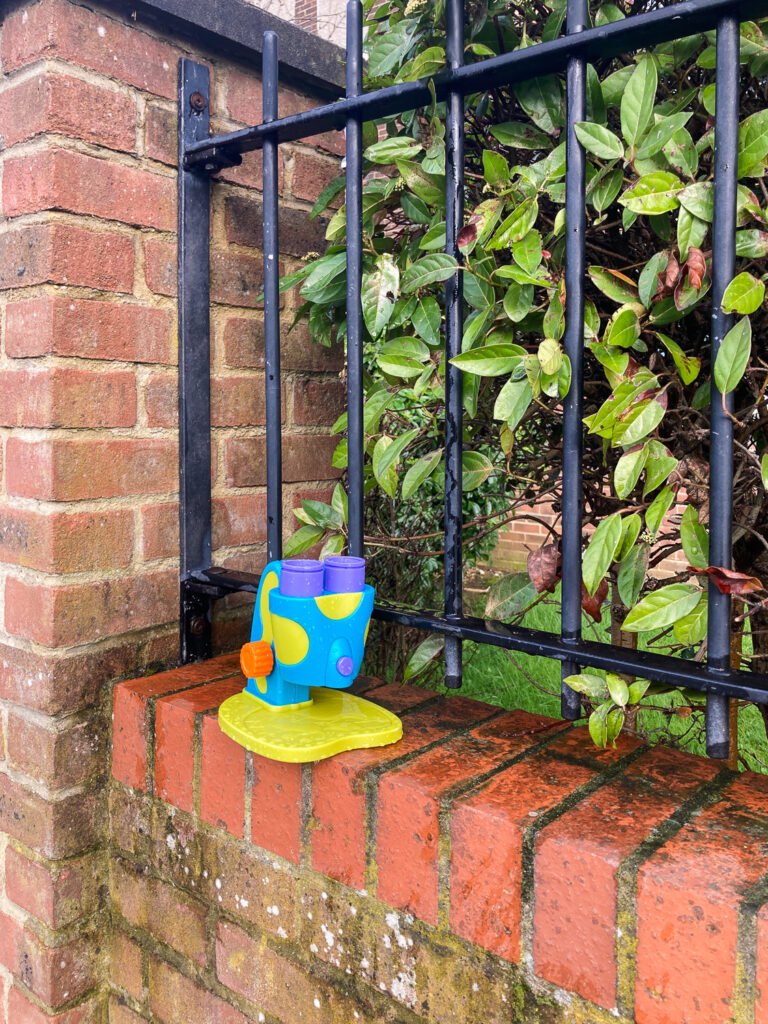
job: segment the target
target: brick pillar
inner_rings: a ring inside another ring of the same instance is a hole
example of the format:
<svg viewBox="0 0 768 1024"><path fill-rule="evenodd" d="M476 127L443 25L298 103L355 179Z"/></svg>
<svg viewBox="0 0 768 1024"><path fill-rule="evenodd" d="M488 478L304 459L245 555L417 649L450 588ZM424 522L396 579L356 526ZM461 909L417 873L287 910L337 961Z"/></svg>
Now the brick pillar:
<svg viewBox="0 0 768 1024"><path fill-rule="evenodd" d="M49 1018L79 1024L99 1019L107 941L104 780L108 770L112 680L174 663L177 650L178 559L175 259L176 191L175 93L177 59L187 54L211 65L214 127L233 128L260 120L260 84L254 75L218 56L148 29L106 5L87 8L64 0L41 0L13 6L0 25L0 131L3 137L0 260L2 478L0 484L0 1019L17 1024ZM252 154L214 186L212 276L214 539L217 563L258 572L265 559L263 327L258 298L263 283L260 246L260 156ZM297 328L284 342L286 503L289 508L304 494L328 494L333 481L327 425L338 415L340 355L311 345L305 329ZM335 136L282 149L284 268L324 244L324 222L308 222L308 211L322 186L339 172L340 141ZM249 607L233 598L217 610L215 641L219 651L232 649L244 639ZM313 106L318 99L284 90L284 112ZM297 296L287 295L284 310L286 329L294 317Z"/></svg>

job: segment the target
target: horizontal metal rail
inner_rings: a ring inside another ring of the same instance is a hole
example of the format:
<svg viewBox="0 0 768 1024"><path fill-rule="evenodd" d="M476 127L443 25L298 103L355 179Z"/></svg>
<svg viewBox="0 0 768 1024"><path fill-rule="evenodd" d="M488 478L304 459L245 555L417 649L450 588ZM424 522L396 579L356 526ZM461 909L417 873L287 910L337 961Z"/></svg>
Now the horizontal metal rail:
<svg viewBox="0 0 768 1024"><path fill-rule="evenodd" d="M570 59L596 60L608 58L716 28L721 18L734 13L734 0L684 0L678 4L538 44L441 73L432 79L438 100L447 100L452 91L465 94L490 89L565 70ZM185 146L184 168L210 164L209 171L230 162L234 156L261 148L266 137L277 137L278 143L295 141L333 130L343 129L350 118L367 122L427 105L432 102L432 96L426 80L401 84L345 99L271 122L216 136ZM744 0L738 11L739 21L768 16L768 0Z"/></svg>
<svg viewBox="0 0 768 1024"><path fill-rule="evenodd" d="M441 634L447 637L489 645L564 662L573 661L614 672L648 678L664 684L763 703L768 702L768 674L742 672L730 669L718 670L703 663L581 639L570 641L542 630L514 626L498 621L464 617L449 620L426 612L412 612L381 603L374 606L373 617L381 621ZM213 567L189 580L190 589L204 595L222 597L231 592L241 591L256 594L260 578L257 574L240 573L222 568Z"/></svg>

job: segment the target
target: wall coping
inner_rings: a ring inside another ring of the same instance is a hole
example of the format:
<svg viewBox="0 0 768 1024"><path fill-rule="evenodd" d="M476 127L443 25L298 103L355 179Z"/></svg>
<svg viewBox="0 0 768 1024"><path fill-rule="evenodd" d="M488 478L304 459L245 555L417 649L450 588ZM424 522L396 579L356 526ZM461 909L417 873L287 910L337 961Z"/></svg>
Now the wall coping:
<svg viewBox="0 0 768 1024"><path fill-rule="evenodd" d="M184 834L216 835L236 845L231 857L263 856L294 879L298 928L307 928L303 892L341 893L345 920L325 922L324 938L311 944L321 968L338 966L432 1021L432 1012L424 1012L429 971L459 956L469 994L482 990L494 964L511 969L529 992L561 1008L546 1021L658 1021L768 1020L768 892L765 855L768 845L768 777L730 772L711 761L665 747L649 748L630 736L620 736L615 750L597 751L585 729L540 716L372 680L357 681L370 699L403 716L404 739L389 748L353 751L307 766L280 764L246 753L218 730L215 710L222 699L243 687L235 655L121 684L115 688L113 772L122 804L155 805L161 823L173 819ZM244 917L277 940L272 947L291 960L293 925L258 906L242 911L223 874L213 898L221 913ZM381 966L368 938L355 939L355 915L394 929ZM221 922L217 949L237 943ZM461 1021L484 1020L465 1009ZM151 870L140 860L131 870Z"/></svg>
<svg viewBox="0 0 768 1024"><path fill-rule="evenodd" d="M320 97L330 99L344 95L344 50L333 43L242 0L112 0L95 0L95 5L116 11L140 24L166 35L176 35L187 40L197 48L213 50L261 70L262 34L268 30L276 31L279 37L280 68L286 84L297 84L308 87ZM0 15L24 5L27 0L0 0Z"/></svg>

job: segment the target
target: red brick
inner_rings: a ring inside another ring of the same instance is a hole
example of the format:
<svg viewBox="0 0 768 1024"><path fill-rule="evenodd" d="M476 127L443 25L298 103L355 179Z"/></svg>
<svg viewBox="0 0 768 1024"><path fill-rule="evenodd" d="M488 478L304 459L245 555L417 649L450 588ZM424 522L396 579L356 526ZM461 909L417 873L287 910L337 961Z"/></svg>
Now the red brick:
<svg viewBox="0 0 768 1024"><path fill-rule="evenodd" d="M77 793L52 802L37 795L0 772L0 830L25 844L33 850L51 858L73 856L92 846L96 838L95 808L96 804L94 793Z"/></svg>
<svg viewBox="0 0 768 1024"><path fill-rule="evenodd" d="M219 727L217 714L204 716L202 722L200 796L200 819L241 838L244 833L245 793L245 753L242 747L223 733ZM243 688L246 680L239 678L235 693Z"/></svg>
<svg viewBox="0 0 768 1024"><path fill-rule="evenodd" d="M131 439L108 441L63 438L29 441L14 436L8 439L6 454L6 484L8 492L19 496L53 500L74 500L171 491L177 487L178 475L176 446L174 442L155 439Z"/></svg>
<svg viewBox="0 0 768 1024"><path fill-rule="evenodd" d="M436 924L438 904L438 876L439 814L441 802L453 788L497 766L501 760L519 755L537 741L542 728L551 727L553 721L521 712L512 712L474 729L468 734L448 741L401 767L385 774L379 782L377 841L378 894L381 899L430 923Z"/></svg>
<svg viewBox="0 0 768 1024"><path fill-rule="evenodd" d="M281 338L281 368L287 370L322 371L337 371L343 367L343 347L337 344L329 348L312 342L306 324L298 324L294 329L283 330ZM264 365L264 329L262 320L231 317L226 320L223 332L224 360L229 367L262 369Z"/></svg>
<svg viewBox="0 0 768 1024"><path fill-rule="evenodd" d="M7 577L5 591L5 626L10 633L36 641L48 647L60 647L81 643L173 621L178 613L178 574L173 570L159 570L138 575L65 586L49 586L21 581L13 577Z"/></svg>
<svg viewBox="0 0 768 1024"><path fill-rule="evenodd" d="M265 425L265 396L263 375L248 377L214 377L211 382L211 421L213 426L234 426ZM149 377L146 384L145 399L147 411L148 426L173 427L178 426L178 378L171 375L158 375ZM282 406L282 419L285 420L285 402L283 397Z"/></svg>
<svg viewBox="0 0 768 1024"><path fill-rule="evenodd" d="M130 563L133 547L133 515L130 511L112 510L84 513L44 512L34 508L18 508L8 505L0 505L0 558L7 563L27 566L50 572L73 572L124 567Z"/></svg>
<svg viewBox="0 0 768 1024"><path fill-rule="evenodd" d="M177 261L176 246L169 242L152 238L144 241L143 251L144 261L144 275L148 288L156 294L176 297L178 288L177 281Z"/></svg>
<svg viewBox="0 0 768 1024"><path fill-rule="evenodd" d="M91 855L57 865L50 866L27 857L9 845L6 852L6 892L9 899L18 906L36 917L53 929L63 928L95 912L101 906L100 879L95 858Z"/></svg>
<svg viewBox="0 0 768 1024"><path fill-rule="evenodd" d="M282 437L283 471L283 483L302 482L310 480L337 479L342 472L331 465L332 455L338 443L338 438L324 435L295 435L287 434ZM266 460L265 451L266 439L262 437L236 437L226 441L226 457L227 485L238 487L261 486L266 483Z"/></svg>
<svg viewBox="0 0 768 1024"><path fill-rule="evenodd" d="M247 125L260 123L262 114L262 90L261 81L252 73L248 73L229 67L221 77L221 100L223 112L233 119ZM286 116L280 107L291 101L292 97L286 97L282 89L279 96L279 108L280 116Z"/></svg>
<svg viewBox="0 0 768 1024"><path fill-rule="evenodd" d="M215 181L219 180L234 184L243 188L263 190L263 166L261 153L257 152L244 153L241 165L223 169L214 177ZM282 195L284 180L284 163L282 150L278 149L278 192ZM212 119L212 130L217 131L217 121ZM219 124L218 130L228 130L224 125Z"/></svg>
<svg viewBox="0 0 768 1024"><path fill-rule="evenodd" d="M112 882L112 897L116 911L134 926L148 931L153 937L169 946L177 953L201 965L205 964L206 956L205 917L206 909L203 903L191 898L160 879L134 872L126 862L116 859L111 864Z"/></svg>
<svg viewBox="0 0 768 1024"><path fill-rule="evenodd" d="M5 348L8 356L19 357L46 355L77 356L86 358L156 363L169 363L174 359L173 316L170 310L144 307L123 301L115 302L45 296L7 304Z"/></svg>
<svg viewBox="0 0 768 1024"><path fill-rule="evenodd" d="M116 90L87 82L69 75L45 71L0 92L0 122L7 148L42 133L55 133L76 138L118 150L134 152L136 139L136 107L132 97Z"/></svg>
<svg viewBox="0 0 768 1024"><path fill-rule="evenodd" d="M177 118L175 109L167 109L157 103L148 103L145 108L144 127L144 150L147 158L172 166L176 166L178 161Z"/></svg>
<svg viewBox="0 0 768 1024"><path fill-rule="evenodd" d="M205 1024L249 1024L249 1020L229 1003L207 991L168 965L154 958L150 963L150 1006L153 1014L168 1022L184 1020L205 1022Z"/></svg>
<svg viewBox="0 0 768 1024"><path fill-rule="evenodd" d="M654 829L717 773L714 764L660 746L629 767L621 776L592 795L544 829L537 839L535 866L534 968L537 974L606 1008L615 1006L617 985L616 944L618 886L617 871L622 861L653 833ZM579 934L578 953L574 950L573 935Z"/></svg>
<svg viewBox="0 0 768 1024"><path fill-rule="evenodd" d="M37 717L31 719L24 713L12 708L8 711L8 737L7 754L10 765L55 790L78 785L103 772L105 756L105 740L103 724L97 717L74 723L63 723L57 727L54 721Z"/></svg>
<svg viewBox="0 0 768 1024"><path fill-rule="evenodd" d="M213 545L214 549L243 545L262 544L266 539L266 494L229 494L225 497L213 500Z"/></svg>
<svg viewBox="0 0 768 1024"><path fill-rule="evenodd" d="M154 792L161 799L187 812L193 811L194 795L195 719L197 714L217 707L225 699L243 689L242 677L239 672L235 676L214 682L159 699L155 703L155 757ZM240 751L242 757L244 782L244 751L241 746Z"/></svg>
<svg viewBox="0 0 768 1024"><path fill-rule="evenodd" d="M768 905L762 907L757 916L757 958L756 971L757 997L755 1009L755 1024L768 1024Z"/></svg>
<svg viewBox="0 0 768 1024"><path fill-rule="evenodd" d="M481 721L496 711L487 705L456 696L403 717L403 737L399 742L383 749L350 751L319 762L313 766L312 795L313 805L312 864L315 869L359 890L365 885L366 827L366 805L365 780L369 773L406 754L412 753L446 735ZM371 699L398 713L403 707L388 687L372 692ZM428 691L424 691L424 700L434 696ZM411 694L418 692L408 688L405 692Z"/></svg>
<svg viewBox="0 0 768 1024"><path fill-rule="evenodd" d="M313 976L304 969L278 955L265 945L235 926L225 922L219 922L216 949L216 969L219 980L234 992L252 1001L268 1013L283 1021L328 1024L332 1021L347 1022L373 1020L377 1018L363 1016L363 1006L356 1000L339 995L321 979ZM260 966L258 970L253 969L254 962Z"/></svg>
<svg viewBox="0 0 768 1024"><path fill-rule="evenodd" d="M693 1024L731 1019L737 964L738 907L745 891L764 872L767 835L765 816L768 778L746 772L724 791L718 803L691 820L639 869L637 885L637 978L635 1011L638 1024L672 1024L683 1020Z"/></svg>
<svg viewBox="0 0 768 1024"><path fill-rule="evenodd" d="M144 997L143 964L144 958L142 948L119 929L114 929L112 933L112 941L109 960L110 976L111 983L117 986L138 1002L142 1001Z"/></svg>
<svg viewBox="0 0 768 1024"><path fill-rule="evenodd" d="M109 1024L144 1024L146 1018L137 1013L126 1003L121 1000L119 996L111 995L109 999L108 1008L108 1012Z"/></svg>
<svg viewBox="0 0 768 1024"><path fill-rule="evenodd" d="M46 149L23 157L7 159L4 166L2 194L5 216L12 217L43 210L59 210L168 231L176 227L175 190L172 178L64 149Z"/></svg>
<svg viewBox="0 0 768 1024"><path fill-rule="evenodd" d="M26 998L18 988L12 987L10 990L8 1012L8 1024L100 1024L102 1017L102 1004L99 998L82 1003L72 1009L59 1013L50 1014Z"/></svg>
<svg viewBox="0 0 768 1024"><path fill-rule="evenodd" d="M142 555L145 560L160 558L177 557L179 550L179 508L177 502L169 502L159 505L144 506L141 510L142 524Z"/></svg>
<svg viewBox="0 0 768 1024"><path fill-rule="evenodd" d="M298 425L331 426L346 409L346 386L342 380L320 380L299 378L294 383L293 422Z"/></svg>
<svg viewBox="0 0 768 1024"><path fill-rule="evenodd" d="M258 846L298 864L301 841L301 820L302 798L301 784L302 768L300 764L282 763L270 760L257 754L253 754L252 822L251 839Z"/></svg>
<svg viewBox="0 0 768 1024"><path fill-rule="evenodd" d="M135 425L137 399L135 375L128 371L95 372L63 367L45 367L35 370L16 370L6 369L0 372L0 426L97 428L102 427L129 427Z"/></svg>
<svg viewBox="0 0 768 1024"><path fill-rule="evenodd" d="M152 698L212 681L238 671L239 667L239 654L216 658L199 664L190 665L143 679L138 679L116 685L114 693L112 774L117 780L140 790L147 790L148 745L149 740L148 721L149 702Z"/></svg>
<svg viewBox="0 0 768 1024"><path fill-rule="evenodd" d="M176 93L176 68L181 52L135 27L129 27L104 14L58 0L44 0L39 4L17 10L5 20L0 50L5 72L39 59L58 57L113 77L118 69L121 81L141 89L174 100Z"/></svg>
<svg viewBox="0 0 768 1024"><path fill-rule="evenodd" d="M326 247L325 232L329 218L320 216L310 221L308 210L285 207L280 210L279 235L279 252L302 259L312 252L323 252ZM263 244L263 205L260 199L235 195L225 199L225 227L227 242L261 249Z"/></svg>
<svg viewBox="0 0 768 1024"><path fill-rule="evenodd" d="M46 946L32 933L26 930L14 919L0 911L0 962L18 978L42 1001L56 1007L87 992L96 984L98 975L98 959L96 945L87 939L79 938L54 948Z"/></svg>
<svg viewBox="0 0 768 1024"><path fill-rule="evenodd" d="M0 289L20 288L45 283L87 287L119 292L132 292L134 277L134 252L131 239L124 235L112 232L87 230L70 224L55 222L14 226L0 237Z"/></svg>
<svg viewBox="0 0 768 1024"><path fill-rule="evenodd" d="M293 169L291 191L294 197L314 203L325 186L341 173L338 160L332 160L305 150L295 150L293 157Z"/></svg>
<svg viewBox="0 0 768 1024"><path fill-rule="evenodd" d="M211 254L211 300L217 303L248 308L261 308L262 304L259 300L263 290L263 259L240 253L215 250ZM281 294L280 303L282 307L284 299Z"/></svg>

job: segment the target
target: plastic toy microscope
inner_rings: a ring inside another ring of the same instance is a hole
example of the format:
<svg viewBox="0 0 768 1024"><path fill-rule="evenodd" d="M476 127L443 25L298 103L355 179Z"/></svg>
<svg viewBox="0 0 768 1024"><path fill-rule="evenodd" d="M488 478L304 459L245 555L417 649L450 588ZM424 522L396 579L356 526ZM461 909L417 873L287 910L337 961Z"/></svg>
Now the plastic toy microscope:
<svg viewBox="0 0 768 1024"><path fill-rule="evenodd" d="M244 690L221 704L218 721L222 731L244 747L270 759L287 762L315 761L346 750L392 744L402 737L402 724L394 714L360 697L341 691L351 685L360 670L374 599L374 589L365 583L365 559L349 556L330 556L323 561L292 559L268 563L260 579L250 640L241 650L240 663L248 682Z"/></svg>

